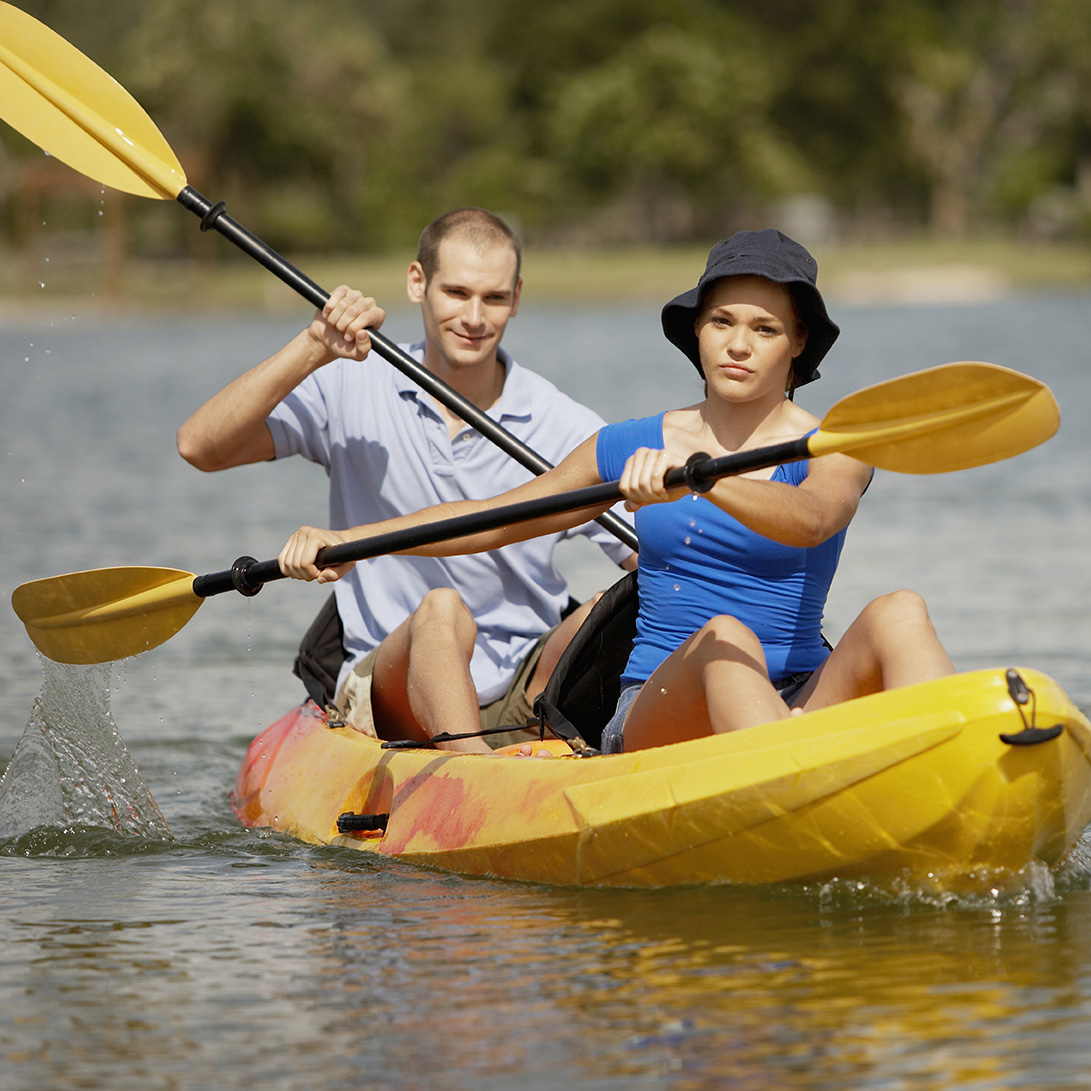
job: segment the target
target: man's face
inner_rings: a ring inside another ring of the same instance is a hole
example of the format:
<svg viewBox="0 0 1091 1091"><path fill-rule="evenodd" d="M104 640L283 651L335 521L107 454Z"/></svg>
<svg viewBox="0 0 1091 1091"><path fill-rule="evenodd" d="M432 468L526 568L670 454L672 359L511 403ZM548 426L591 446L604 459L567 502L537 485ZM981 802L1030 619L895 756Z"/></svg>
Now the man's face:
<svg viewBox="0 0 1091 1091"><path fill-rule="evenodd" d="M468 368L493 360L509 319L517 313L521 282L516 280L516 255L508 245L498 245L482 251L457 235L446 239L440 244L438 268L428 283L418 262L410 266L408 277L409 300L420 303L431 367Z"/></svg>

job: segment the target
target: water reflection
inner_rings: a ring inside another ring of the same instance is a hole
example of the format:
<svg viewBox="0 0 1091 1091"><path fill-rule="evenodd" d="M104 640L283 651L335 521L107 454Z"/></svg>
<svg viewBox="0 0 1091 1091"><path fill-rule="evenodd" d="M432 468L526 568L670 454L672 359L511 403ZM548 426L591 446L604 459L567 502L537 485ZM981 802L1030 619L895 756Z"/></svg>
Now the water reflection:
<svg viewBox="0 0 1091 1091"><path fill-rule="evenodd" d="M914 1088L1052 1086L1033 1077L1038 1042L1050 1042L1050 1073L1074 1073L1091 1062L1085 1035L1091 942L1091 895L1083 888L1045 896L1034 889L936 906L871 890L700 888L660 892L557 890L449 877L331 849L303 850L283 838L223 833L221 846L162 844L153 856L65 861L8 861L13 920L0 959L0 1051L20 1085L113 1085L109 1074L121 1071L152 1086L212 1084L227 1071L276 1086L357 1086L481 1086L550 1088L591 1079L637 1087L665 1079L670 1087Z"/></svg>
<svg viewBox="0 0 1091 1091"><path fill-rule="evenodd" d="M952 1087L952 1076L1000 1087L1018 1071L1027 1033L1044 1022L1058 1032L1058 1010L1080 1011L1086 957L1071 962L1071 952L1086 950L1087 924L1077 913L1072 936L1064 904L1017 904L1019 900L938 912L885 904L829 913L807 892L702 889L668 892L535 892L482 883L423 878L400 926L396 915L384 920L351 877L333 871L321 881L334 927L315 935L316 963L336 970L328 985L349 1005L339 1029L347 1033L358 1018L358 997L373 998L388 1043L428 1036L432 1050L460 1067L492 1075L525 1073L543 1062L542 1042L553 1042L602 1076L637 1078L672 1072L672 1087L723 1079L735 1086L766 1086L773 1068L782 1087L834 1087L913 1076L916 1086ZM419 977L428 982L429 1003L420 1005ZM419 999L410 1009L398 1000L409 992Z"/></svg>

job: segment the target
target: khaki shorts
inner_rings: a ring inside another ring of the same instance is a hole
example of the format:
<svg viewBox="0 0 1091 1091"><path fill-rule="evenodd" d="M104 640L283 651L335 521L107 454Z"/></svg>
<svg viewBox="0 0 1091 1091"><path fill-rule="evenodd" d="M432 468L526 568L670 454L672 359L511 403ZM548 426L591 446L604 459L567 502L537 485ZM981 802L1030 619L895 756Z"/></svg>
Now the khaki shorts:
<svg viewBox="0 0 1091 1091"><path fill-rule="evenodd" d="M511 731L485 736L485 741L493 748L539 739L539 728L520 726L533 719L532 706L526 695L526 686L534 672L546 643L554 630L550 628L533 646L516 671L506 692L494 701L480 708L480 721L483 729L513 724ZM337 697L336 710L349 725L368 736L377 737L371 705L371 680L378 651L378 647L369 652L354 668L346 680Z"/></svg>

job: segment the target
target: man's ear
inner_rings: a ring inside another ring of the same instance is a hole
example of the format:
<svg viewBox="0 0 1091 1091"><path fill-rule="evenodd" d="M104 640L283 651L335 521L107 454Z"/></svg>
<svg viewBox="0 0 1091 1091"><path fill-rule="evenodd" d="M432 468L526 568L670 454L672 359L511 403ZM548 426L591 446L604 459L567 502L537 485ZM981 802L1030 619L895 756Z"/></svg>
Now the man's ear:
<svg viewBox="0 0 1091 1091"><path fill-rule="evenodd" d="M516 282L513 292L513 300L510 316L511 318L517 315L523 281L521 276Z"/></svg>
<svg viewBox="0 0 1091 1091"><path fill-rule="evenodd" d="M411 303L418 304L422 302L427 284L426 278L421 262L413 261L407 271L407 296Z"/></svg>

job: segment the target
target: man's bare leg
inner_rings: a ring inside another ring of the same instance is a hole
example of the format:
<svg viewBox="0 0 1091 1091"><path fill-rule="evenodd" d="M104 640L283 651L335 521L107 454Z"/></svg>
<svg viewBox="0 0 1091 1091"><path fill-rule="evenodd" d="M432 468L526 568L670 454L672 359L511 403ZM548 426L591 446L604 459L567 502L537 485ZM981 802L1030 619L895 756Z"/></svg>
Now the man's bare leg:
<svg viewBox="0 0 1091 1091"><path fill-rule="evenodd" d="M471 733L480 730L478 698L469 670L477 624L455 590L443 588L430 591L416 611L383 642L377 655L371 686L371 697L375 726L381 738L411 739L422 742L444 732ZM482 738L437 744L442 749L476 753L493 753Z"/></svg>

